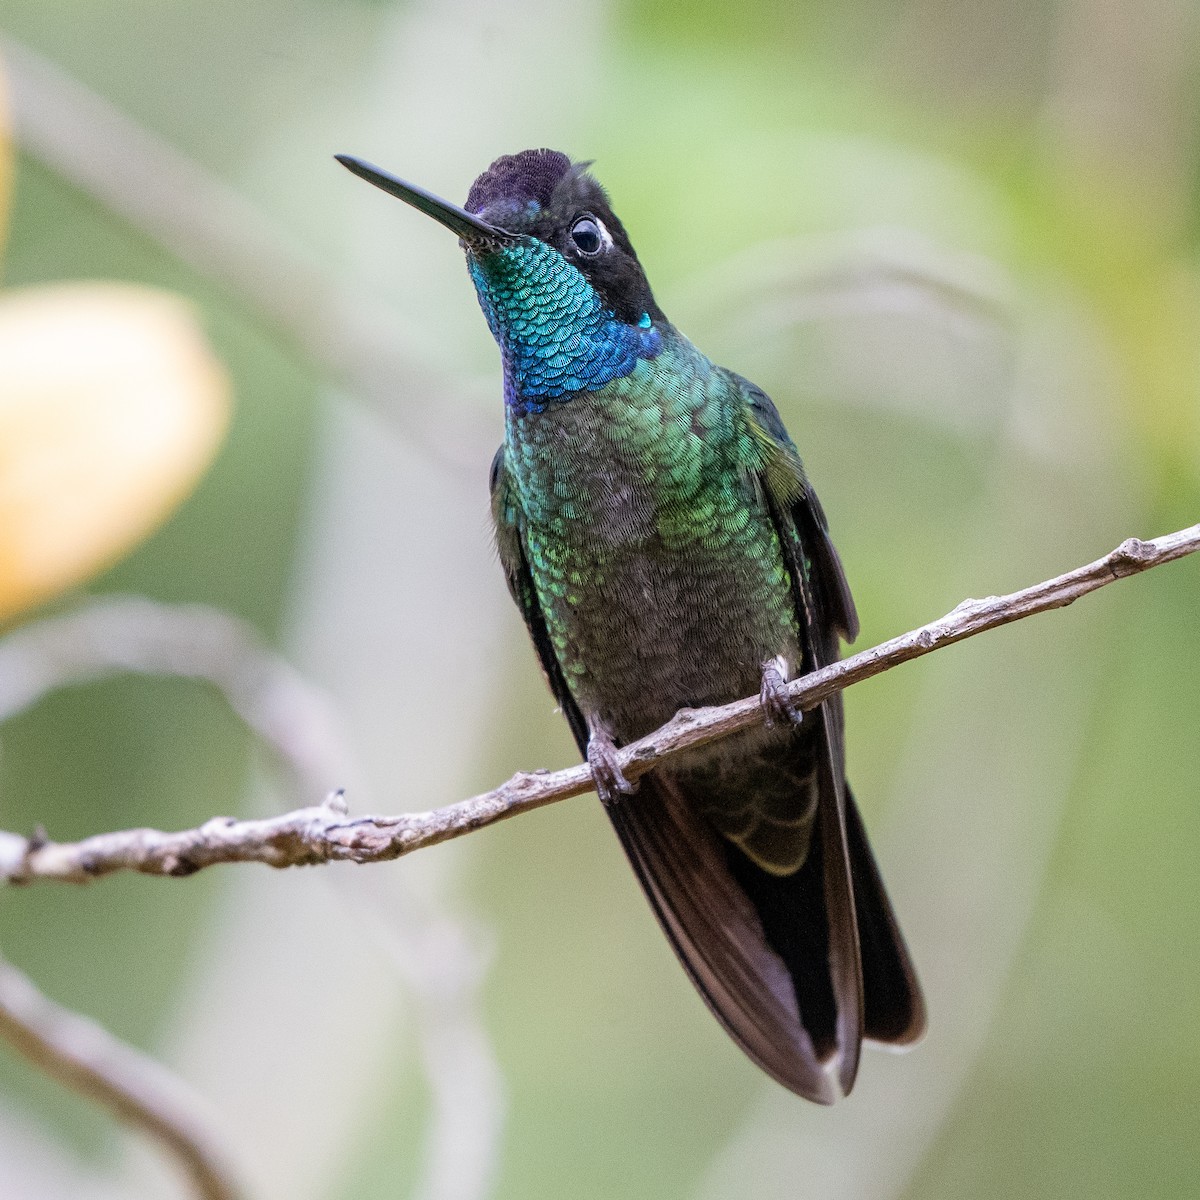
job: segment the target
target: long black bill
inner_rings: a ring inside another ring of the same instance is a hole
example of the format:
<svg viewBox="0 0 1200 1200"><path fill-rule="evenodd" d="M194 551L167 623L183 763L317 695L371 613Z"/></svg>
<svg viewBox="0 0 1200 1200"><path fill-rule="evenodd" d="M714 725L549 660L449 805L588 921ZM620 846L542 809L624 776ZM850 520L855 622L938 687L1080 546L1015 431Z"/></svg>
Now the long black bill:
<svg viewBox="0 0 1200 1200"><path fill-rule="evenodd" d="M407 182L365 161L348 155L338 154L335 159L354 174L409 204L449 229L470 245L496 245L515 241L515 235L488 223L416 185Z"/></svg>

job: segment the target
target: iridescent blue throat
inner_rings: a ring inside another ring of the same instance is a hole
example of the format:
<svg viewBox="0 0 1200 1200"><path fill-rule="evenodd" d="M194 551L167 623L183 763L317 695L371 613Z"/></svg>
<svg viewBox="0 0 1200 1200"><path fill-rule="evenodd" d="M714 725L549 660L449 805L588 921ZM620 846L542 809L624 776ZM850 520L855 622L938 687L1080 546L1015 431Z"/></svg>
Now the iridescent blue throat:
<svg viewBox="0 0 1200 1200"><path fill-rule="evenodd" d="M636 327L620 321L602 302L587 278L558 251L531 237L481 257L468 255L468 267L489 326L502 352L506 404L520 412L541 412L552 403L566 399L581 391L594 390L633 372L639 360L653 358L662 350L662 336L645 313Z"/></svg>

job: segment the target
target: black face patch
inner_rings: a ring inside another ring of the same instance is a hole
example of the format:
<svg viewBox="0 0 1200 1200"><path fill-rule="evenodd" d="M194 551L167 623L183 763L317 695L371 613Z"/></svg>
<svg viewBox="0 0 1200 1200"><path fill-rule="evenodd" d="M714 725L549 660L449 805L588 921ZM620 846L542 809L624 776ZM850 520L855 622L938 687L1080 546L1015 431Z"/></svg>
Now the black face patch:
<svg viewBox="0 0 1200 1200"><path fill-rule="evenodd" d="M500 228L533 236L558 250L587 277L605 304L623 322L636 325L647 312L654 321L663 319L624 227L614 213L602 186L588 172L586 163L572 163L563 153L542 148L499 158L472 184L465 208ZM587 253L570 237L573 225L587 215L598 221L606 235L599 251Z"/></svg>

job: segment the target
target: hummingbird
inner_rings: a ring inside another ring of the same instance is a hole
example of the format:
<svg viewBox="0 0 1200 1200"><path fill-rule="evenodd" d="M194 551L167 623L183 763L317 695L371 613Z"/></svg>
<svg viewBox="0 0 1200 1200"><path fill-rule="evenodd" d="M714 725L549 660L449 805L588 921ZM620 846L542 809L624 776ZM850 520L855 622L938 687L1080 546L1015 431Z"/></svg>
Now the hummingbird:
<svg viewBox="0 0 1200 1200"><path fill-rule="evenodd" d="M499 347L503 372L505 438L490 467L491 506L499 558L549 685L593 774L598 794L654 913L689 977L719 1021L747 1055L781 1085L812 1101L830 1104L854 1086L863 1039L902 1047L920 1038L926 1023L921 990L845 775L843 706L839 693L803 715L789 701L787 681L837 660L840 641L857 637L858 617L824 513L775 405L760 388L704 356L663 314L624 227L588 164L546 148L499 157L474 182L462 208L355 157L336 155L346 168L457 234L484 316ZM621 772L617 749L661 726L680 709L720 705L758 692L765 719L755 727L657 766L633 784Z"/></svg>

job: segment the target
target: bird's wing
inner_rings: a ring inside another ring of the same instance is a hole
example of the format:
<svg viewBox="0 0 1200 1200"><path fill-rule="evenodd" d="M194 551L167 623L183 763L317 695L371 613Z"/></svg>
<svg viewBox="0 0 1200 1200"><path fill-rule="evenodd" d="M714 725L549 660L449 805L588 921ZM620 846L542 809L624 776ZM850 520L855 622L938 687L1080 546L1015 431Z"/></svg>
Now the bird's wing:
<svg viewBox="0 0 1200 1200"><path fill-rule="evenodd" d="M586 755L588 735L586 723L569 689L549 636L521 539L520 516L509 475L505 469L503 444L494 455L490 475L491 506L497 549L509 590L523 617L549 686L569 725L582 754Z"/></svg>
<svg viewBox="0 0 1200 1200"><path fill-rule="evenodd" d="M798 455L771 400L756 386L740 380L758 464L758 478L775 526L792 584L802 653L801 671L806 673L837 660L839 634L857 633L857 616L841 564L826 530L824 515L806 479ZM842 698L838 694L805 716L817 771L817 812L812 860L795 873L797 881L820 861L820 911L789 912L787 917L824 926L829 983L835 1008L836 1069L843 1094L849 1092L856 1076L863 1032L864 994L855 900L847 842ZM770 927L772 911L780 910L777 882L746 871L742 882ZM793 969L794 975L812 971L817 964L799 962Z"/></svg>
<svg viewBox="0 0 1200 1200"><path fill-rule="evenodd" d="M837 635L852 643L859 633L859 620L841 562L829 534L826 516L816 494L809 485L797 451L772 400L759 388L740 377L734 377L743 394L758 459L759 474L771 504L777 507L783 520L777 520L785 555L792 555L792 565L799 565L808 556L810 568L802 573L812 591L810 619L816 618L821 635L817 642L824 661L834 661L838 656Z"/></svg>
<svg viewBox="0 0 1200 1200"><path fill-rule="evenodd" d="M818 719L823 746L820 755L819 822L822 826L831 974L838 1000L840 1065L843 1090L848 1091L857 1065L857 1044L862 1036L890 1044L908 1044L925 1031L925 1011L920 986L845 777L844 712L840 692L805 717ZM773 403L759 388L739 378L761 463L759 475L791 576L805 653L804 673L829 664L839 657L838 634L850 642L858 635L858 618L839 557L829 535L826 517Z"/></svg>

